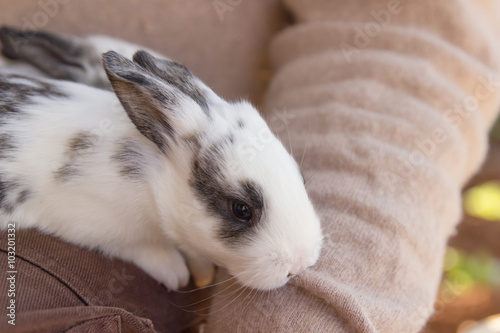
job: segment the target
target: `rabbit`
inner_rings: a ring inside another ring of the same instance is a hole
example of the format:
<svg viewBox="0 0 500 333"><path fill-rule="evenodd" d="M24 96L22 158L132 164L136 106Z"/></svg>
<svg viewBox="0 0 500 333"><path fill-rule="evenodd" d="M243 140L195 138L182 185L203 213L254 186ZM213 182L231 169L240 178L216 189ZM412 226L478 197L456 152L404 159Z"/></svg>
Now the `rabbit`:
<svg viewBox="0 0 500 333"><path fill-rule="evenodd" d="M101 55L107 51L113 50L131 60L134 53L139 50L144 50L158 58L169 60L170 59L150 49L129 42L103 35L93 35L85 37L79 37L44 31L26 31L2 25L0 29L0 40L3 46L2 51L4 58L4 62L9 61L6 66L2 66L2 62L0 58L0 67L3 72L30 74L29 76L45 77L76 82L111 91L112 88L103 67Z"/></svg>
<svg viewBox="0 0 500 333"><path fill-rule="evenodd" d="M211 282L214 273L213 264L224 267L244 286L261 290L271 290L285 285L289 279L316 263L322 247L321 223L307 194L299 166L271 131L256 109L247 101L227 102L218 96L182 65L153 55L146 51L138 51L130 59L112 50L102 55L102 62L113 92L68 81L0 74L0 227L4 228L13 221L18 228L36 228L78 245L100 250L104 254L132 262L172 291L187 286L190 270L197 285L206 285Z"/></svg>

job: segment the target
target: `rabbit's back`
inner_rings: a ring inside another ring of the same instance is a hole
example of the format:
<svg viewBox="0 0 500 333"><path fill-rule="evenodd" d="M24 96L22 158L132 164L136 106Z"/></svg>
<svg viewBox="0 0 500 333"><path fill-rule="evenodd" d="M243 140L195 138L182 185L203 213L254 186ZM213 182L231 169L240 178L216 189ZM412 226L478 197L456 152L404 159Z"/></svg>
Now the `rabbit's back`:
<svg viewBox="0 0 500 333"><path fill-rule="evenodd" d="M148 161L147 150L153 145L138 132L127 117L115 95L109 92L69 82L30 78L17 75L0 75L0 215L1 223L16 222L19 227L37 226L51 231L64 229L64 234L78 243L108 243L110 249L117 238L126 239L132 234L141 235L149 221L157 220L146 178L147 171L143 161ZM127 221L143 221L145 225L138 225Z"/></svg>

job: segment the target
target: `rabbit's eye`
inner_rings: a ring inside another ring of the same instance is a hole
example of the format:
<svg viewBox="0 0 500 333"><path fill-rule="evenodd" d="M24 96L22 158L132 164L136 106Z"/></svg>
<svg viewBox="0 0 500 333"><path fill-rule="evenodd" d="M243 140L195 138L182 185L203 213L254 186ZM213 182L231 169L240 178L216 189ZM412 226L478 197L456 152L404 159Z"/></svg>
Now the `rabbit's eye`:
<svg viewBox="0 0 500 333"><path fill-rule="evenodd" d="M234 216L241 221L245 222L249 222L252 218L253 214L252 215L252 210L249 205L241 201L231 201L231 210Z"/></svg>

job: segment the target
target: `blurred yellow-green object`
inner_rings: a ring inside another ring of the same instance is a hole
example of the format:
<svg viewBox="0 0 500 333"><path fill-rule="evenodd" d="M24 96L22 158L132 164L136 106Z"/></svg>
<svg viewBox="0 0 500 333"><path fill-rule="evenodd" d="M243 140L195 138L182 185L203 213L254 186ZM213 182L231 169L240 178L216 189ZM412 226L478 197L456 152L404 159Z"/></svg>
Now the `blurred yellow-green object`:
<svg viewBox="0 0 500 333"><path fill-rule="evenodd" d="M489 182L472 188L467 191L464 196L464 202L465 210L469 215L491 221L500 221L500 183L494 182Z"/></svg>
<svg viewBox="0 0 500 333"><path fill-rule="evenodd" d="M492 286L500 286L500 261L488 253L482 252L471 254L465 252L461 250L449 247L445 255L444 264L445 277L444 286L452 289L456 291L457 296L464 293L470 289L475 285Z"/></svg>
<svg viewBox="0 0 500 333"><path fill-rule="evenodd" d="M493 128L490 134L491 138L495 141L496 141L500 142L500 118L499 118Z"/></svg>

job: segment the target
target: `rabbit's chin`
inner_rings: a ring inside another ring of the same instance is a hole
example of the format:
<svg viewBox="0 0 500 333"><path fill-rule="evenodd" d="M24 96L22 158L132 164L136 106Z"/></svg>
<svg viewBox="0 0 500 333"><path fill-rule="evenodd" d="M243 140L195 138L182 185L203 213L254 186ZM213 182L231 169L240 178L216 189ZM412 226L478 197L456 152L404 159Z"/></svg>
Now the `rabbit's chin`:
<svg viewBox="0 0 500 333"><path fill-rule="evenodd" d="M265 291L274 290L282 287L290 280L286 276L286 274L284 279L282 274L276 272L265 275L248 275L250 276L241 275L237 278L241 284L247 287L258 290Z"/></svg>
<svg viewBox="0 0 500 333"><path fill-rule="evenodd" d="M229 270L231 275L235 276L239 283L250 288L265 291L277 289L283 287L286 283L299 274L302 274L315 264L318 258L319 250L312 256L301 259L299 255L296 260L283 260L271 259L266 262L261 261L257 262L253 266L248 264L243 267L238 267L238 269Z"/></svg>

